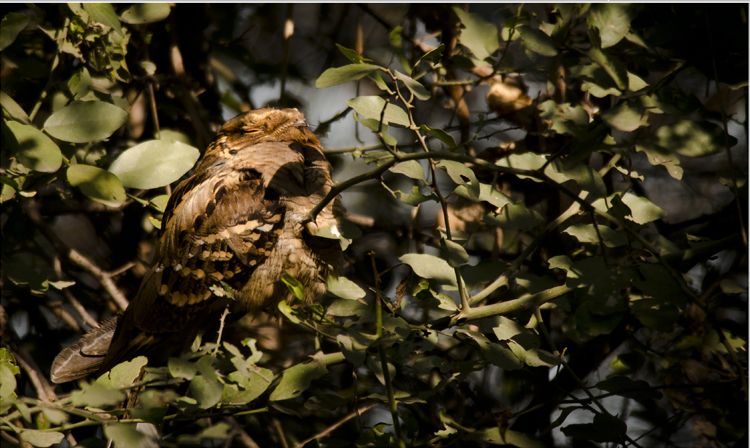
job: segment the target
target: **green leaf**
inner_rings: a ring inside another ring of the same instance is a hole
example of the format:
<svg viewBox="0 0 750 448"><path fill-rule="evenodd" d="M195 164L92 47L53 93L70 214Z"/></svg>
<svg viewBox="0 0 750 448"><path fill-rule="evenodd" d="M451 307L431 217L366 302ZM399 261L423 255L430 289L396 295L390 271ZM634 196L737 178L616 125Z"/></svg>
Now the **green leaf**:
<svg viewBox="0 0 750 448"><path fill-rule="evenodd" d="M656 400L660 399L662 395L659 391L650 386L648 382L641 380L634 380L626 376L620 375L613 375L595 385L598 388L625 397L632 398L639 401Z"/></svg>
<svg viewBox="0 0 750 448"><path fill-rule="evenodd" d="M653 166L662 166L668 172L671 177L678 180L682 180L683 173L683 169L680 164L680 161L676 154L657 148L645 145L636 145L635 148L637 152L641 152L645 154L649 163Z"/></svg>
<svg viewBox="0 0 750 448"><path fill-rule="evenodd" d="M44 131L54 137L67 142L80 143L99 141L108 137L125 124L127 120L128 113L120 108L109 103L97 101L80 102L76 101L53 113L44 123Z"/></svg>
<svg viewBox="0 0 750 448"><path fill-rule="evenodd" d="M201 409L207 409L216 405L221 400L223 391L223 385L219 382L215 375L208 375L200 374L193 377L189 386L189 391L190 395L197 400L198 404Z"/></svg>
<svg viewBox="0 0 750 448"><path fill-rule="evenodd" d="M477 331L460 328L456 330L456 335L466 335L478 345L483 356L487 361L505 370L514 370L523 367L521 363L511 350L500 343L492 342L481 333Z"/></svg>
<svg viewBox="0 0 750 448"><path fill-rule="evenodd" d="M473 170L460 162L448 160L442 160L438 162L438 167L445 169L452 181L458 185L464 185L469 193L475 198L480 195L480 186L477 178Z"/></svg>
<svg viewBox="0 0 750 448"><path fill-rule="evenodd" d="M285 284L290 292L299 300L304 300L305 295L304 292L304 285L300 281L290 274L286 272L284 272L281 277L281 281Z"/></svg>
<svg viewBox="0 0 750 448"><path fill-rule="evenodd" d="M315 87L321 89L360 79L377 70L381 70L381 66L364 63L359 63L357 64L351 64L339 67L331 68L324 71L315 81Z"/></svg>
<svg viewBox="0 0 750 448"><path fill-rule="evenodd" d="M456 274L454 270L447 261L433 255L425 254L409 253L398 258L403 263L409 265L418 276L427 279L432 279L441 282L456 285Z"/></svg>
<svg viewBox="0 0 750 448"><path fill-rule="evenodd" d="M553 180L561 184L570 180L575 181L581 189L591 193L590 199L601 197L606 194L606 188L603 180L597 171L586 164L577 163L566 166L559 159L555 159L545 170L545 174Z"/></svg>
<svg viewBox="0 0 750 448"><path fill-rule="evenodd" d="M622 3L603 3L591 5L591 9L587 19L589 26L597 29L601 42L601 48L607 48L616 44L629 32L631 19L630 9L630 5Z"/></svg>
<svg viewBox="0 0 750 448"><path fill-rule="evenodd" d="M311 361L298 364L284 370L278 385L274 388L269 397L269 401L281 401L298 397L310 386L311 382L323 376L327 373L326 367L320 362L316 360Z"/></svg>
<svg viewBox="0 0 750 448"><path fill-rule="evenodd" d="M63 433L55 431L47 431L30 429L22 431L20 436L22 440L36 447L48 447L60 443L64 437Z"/></svg>
<svg viewBox="0 0 750 448"><path fill-rule="evenodd" d="M643 126L648 126L648 114L643 110L634 107L630 102L622 101L618 105L602 114L603 120L615 129L626 132L631 132Z"/></svg>
<svg viewBox="0 0 750 448"><path fill-rule="evenodd" d="M2 411L6 404L13 401L17 384L15 377L19 372L19 369L7 348L0 348L0 411Z"/></svg>
<svg viewBox="0 0 750 448"><path fill-rule="evenodd" d="M91 20L95 22L109 27L118 34L122 34L120 21L111 4L105 3L83 3L82 6L85 11L89 14Z"/></svg>
<svg viewBox="0 0 750 448"><path fill-rule="evenodd" d="M493 331L496 337L501 341L505 341L509 340L518 335L526 331L524 327L514 320L508 318L503 316L499 316L498 319L499 325L493 328Z"/></svg>
<svg viewBox="0 0 750 448"><path fill-rule="evenodd" d="M62 163L62 154L59 148L52 140L39 130L32 126L19 123L15 121L7 121L3 123L11 133L7 137L9 147L8 149L16 154L19 161L26 167L36 171L49 173L56 172L60 167ZM6 140L5 135L3 140Z"/></svg>
<svg viewBox="0 0 750 448"><path fill-rule="evenodd" d="M395 124L407 127L410 125L407 113L400 107L391 103L386 104L385 100L378 96L361 96L349 99L346 103L361 116L366 119L380 120L383 113L383 125ZM385 113L382 112L385 107Z"/></svg>
<svg viewBox="0 0 750 448"><path fill-rule="evenodd" d="M67 179L70 184L77 187L88 197L93 200L112 207L116 207L122 204L127 198L125 190L121 182L118 177L111 173L95 166L80 164L70 166L67 170Z"/></svg>
<svg viewBox="0 0 750 448"><path fill-rule="evenodd" d="M402 174L410 178L417 180L424 180L424 169L420 163L416 160L408 160L410 161L400 162L396 164L388 170L394 173Z"/></svg>
<svg viewBox="0 0 750 448"><path fill-rule="evenodd" d="M606 414L596 414L592 423L582 424L572 424L561 428L561 430L566 436L579 439L591 440L597 442L621 442L626 437L627 426L624 421Z"/></svg>
<svg viewBox="0 0 750 448"><path fill-rule="evenodd" d="M458 6L454 6L453 10L456 14L464 27L458 39L460 43L471 51L478 59L483 60L488 57L499 48L498 30L495 25L486 21L479 16L465 11Z"/></svg>
<svg viewBox="0 0 750 448"><path fill-rule="evenodd" d="M455 141L452 136L445 131L439 128L432 128L426 125L420 125L420 129L425 132L432 137L436 138L446 144L450 148L454 148L456 145Z"/></svg>
<svg viewBox="0 0 750 448"><path fill-rule="evenodd" d="M365 58L356 51L347 47L345 47L337 43L336 44L337 49L348 59L353 63L357 64L369 61L367 58Z"/></svg>
<svg viewBox="0 0 750 448"><path fill-rule="evenodd" d="M416 68L420 63L424 61L428 61L435 64L440 62L442 59L445 45L441 43L435 48L427 52L418 59L414 65Z"/></svg>
<svg viewBox="0 0 750 448"><path fill-rule="evenodd" d="M576 224L568 227L562 232L572 236L582 243L600 244L599 234L602 241L607 247L618 247L627 244L627 237L621 232L616 231L605 225L599 224L595 228L593 224Z"/></svg>
<svg viewBox="0 0 750 448"><path fill-rule="evenodd" d="M551 57L556 56L558 52L556 48L554 40L549 35L538 29L533 28L526 26L520 27L520 36L524 43L526 48L533 52L544 56Z"/></svg>
<svg viewBox="0 0 750 448"><path fill-rule="evenodd" d="M662 209L643 196L638 196L629 192L625 192L621 198L622 202L630 209L631 213L627 218L639 224L644 224L658 220L662 218L664 213Z"/></svg>
<svg viewBox="0 0 750 448"><path fill-rule="evenodd" d="M117 389L98 382L88 383L82 382L80 390L75 390L71 395L71 401L74 406L83 406L101 408L105 406L116 405L125 399L125 394L121 391Z"/></svg>
<svg viewBox="0 0 750 448"><path fill-rule="evenodd" d="M421 83L410 77L396 70L395 74L396 78L400 80L415 97L421 100L426 100L430 98L430 93Z"/></svg>
<svg viewBox="0 0 750 448"><path fill-rule="evenodd" d="M517 358L526 365L530 367L552 367L560 364L560 359L548 351L536 348L527 348L512 339L508 344L510 349Z"/></svg>
<svg viewBox="0 0 750 448"><path fill-rule="evenodd" d="M16 12L10 12L4 16L0 22L0 51L2 51L13 43L17 37L26 27L30 21L30 17L24 13Z"/></svg>
<svg viewBox="0 0 750 448"><path fill-rule="evenodd" d="M129 361L123 362L117 365L108 372L104 374L97 379L97 382L109 386L120 389L127 387L132 386L141 375L145 366L147 365L148 359L144 356L139 356Z"/></svg>
<svg viewBox="0 0 750 448"><path fill-rule="evenodd" d="M627 71L623 63L613 56L605 54L603 51L597 48L591 48L588 53L591 60L600 65L615 83L615 84L620 91L625 90L628 85Z"/></svg>
<svg viewBox="0 0 750 448"><path fill-rule="evenodd" d="M714 154L724 149L724 133L720 126L709 122L697 122L693 120L684 119L676 123L662 126L657 130L656 135L659 145L663 148L669 151L675 151L679 154L688 157L700 157ZM729 146L733 146L738 141L732 136L726 138L728 140Z"/></svg>
<svg viewBox="0 0 750 448"><path fill-rule="evenodd" d="M540 117L549 123L552 130L560 134L568 134L576 136L588 133L588 125L589 119L588 115L582 106L565 103L559 104L552 100L547 100L539 105Z"/></svg>
<svg viewBox="0 0 750 448"><path fill-rule="evenodd" d="M123 11L120 17L123 22L130 24L142 24L151 23L163 20L169 16L171 10L169 3L143 3L139 4L134 4Z"/></svg>
<svg viewBox="0 0 750 448"><path fill-rule="evenodd" d="M166 186L177 180L193 167L200 155L199 149L177 141L155 140L150 140L136 145L128 149L118 156L109 167L109 171L117 176L126 188L151 189Z"/></svg>
<svg viewBox="0 0 750 448"><path fill-rule="evenodd" d="M326 314L331 316L340 317L360 316L365 315L369 312L367 306L356 300L342 299L336 299L330 304L326 310Z"/></svg>
<svg viewBox="0 0 750 448"><path fill-rule="evenodd" d="M21 106L11 97L4 92L0 91L0 104L2 107L4 113L8 115L8 117L12 119L20 122L24 124L30 124L30 120L28 116Z"/></svg>
<svg viewBox="0 0 750 448"><path fill-rule="evenodd" d="M135 424L130 424L112 423L104 426L104 433L108 440L114 442L115 446L122 447L131 447L144 448L150 446L155 446L154 441L149 441L150 437L146 434L138 431Z"/></svg>
<svg viewBox="0 0 750 448"><path fill-rule="evenodd" d="M544 222L544 218L537 212L529 208L523 203L508 203L502 207L498 213L489 217L494 220L504 229L529 230Z"/></svg>
<svg viewBox="0 0 750 448"><path fill-rule="evenodd" d="M475 196L469 187L468 189L468 184L460 185L453 191L457 194L468 199L487 202L493 205L497 208L501 208L510 203L510 199L493 185L483 183L479 183L479 194Z"/></svg>
<svg viewBox="0 0 750 448"><path fill-rule="evenodd" d="M452 267L458 267L468 263L469 259L469 256L465 248L459 244L453 241L445 239L441 239L441 252L444 257Z"/></svg>
<svg viewBox="0 0 750 448"><path fill-rule="evenodd" d="M343 276L331 276L333 275L327 277L327 291L343 299L352 300L362 299L366 296L366 292L354 282Z"/></svg>
<svg viewBox="0 0 750 448"><path fill-rule="evenodd" d="M188 361L181 358L170 358L168 362L168 368L170 375L174 378L181 378L185 379L190 380L194 377L198 370L198 368L196 364Z"/></svg>

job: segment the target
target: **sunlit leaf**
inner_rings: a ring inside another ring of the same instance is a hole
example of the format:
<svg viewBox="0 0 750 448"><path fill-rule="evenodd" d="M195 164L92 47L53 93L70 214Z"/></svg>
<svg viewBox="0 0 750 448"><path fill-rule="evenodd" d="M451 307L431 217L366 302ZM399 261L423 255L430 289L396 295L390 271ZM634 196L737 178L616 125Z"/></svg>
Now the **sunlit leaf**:
<svg viewBox="0 0 750 448"><path fill-rule="evenodd" d="M128 114L125 110L106 102L98 101L87 101L85 102L74 102L52 114L44 123L44 131L54 137L67 142L80 143L99 141L108 137L125 124Z"/></svg>
<svg viewBox="0 0 750 448"><path fill-rule="evenodd" d="M419 161L413 160L398 163L389 169L390 172L402 174L410 178L417 180L424 180L424 169Z"/></svg>
<svg viewBox="0 0 750 448"><path fill-rule="evenodd" d="M601 48L608 48L618 43L629 32L631 18L630 5L623 3L603 3L591 5L591 10L588 16L588 24L598 30L601 43Z"/></svg>
<svg viewBox="0 0 750 448"><path fill-rule="evenodd" d="M641 127L648 125L648 115L645 111L635 107L630 102L622 101L618 105L602 114L602 119L615 129L625 132L631 132Z"/></svg>
<svg viewBox="0 0 750 448"><path fill-rule="evenodd" d="M18 12L9 12L4 16L0 22L0 51L2 51L13 43L22 30L23 31L30 22L30 17L26 14Z"/></svg>
<svg viewBox="0 0 750 448"><path fill-rule="evenodd" d="M421 277L427 279L431 279L450 284L456 285L456 275L454 269L449 265L447 261L433 255L425 254L409 253L398 258L403 263L409 265L416 274Z"/></svg>
<svg viewBox="0 0 750 448"><path fill-rule="evenodd" d="M478 59L483 60L496 51L499 47L498 31L495 25L486 21L478 15L467 12L455 5L453 9L464 27L459 36L459 42L471 51Z"/></svg>
<svg viewBox="0 0 750 448"><path fill-rule="evenodd" d="M520 34L526 48L527 48L533 52L544 56L551 57L557 55L558 52L556 48L554 40L548 35L541 30L525 26L520 28Z"/></svg>
<svg viewBox="0 0 750 448"><path fill-rule="evenodd" d="M0 104L3 110L3 113L8 115L8 117L16 121L20 122L24 124L30 124L30 120L28 116L21 106L11 97L4 92L0 91Z"/></svg>
<svg viewBox="0 0 750 448"><path fill-rule="evenodd" d="M109 27L119 34L121 34L121 24L117 15L112 5L107 3L89 3L87 2L82 4L83 9L88 13L90 18L93 22L108 26Z"/></svg>
<svg viewBox="0 0 750 448"><path fill-rule="evenodd" d="M584 243L597 244L601 242L608 247L616 247L624 245L628 242L624 233L616 231L605 225L600 224L596 226L592 224L575 224L566 228L563 232L574 237L580 242Z"/></svg>
<svg viewBox="0 0 750 448"><path fill-rule="evenodd" d="M315 87L321 89L360 79L377 70L381 70L381 67L376 65L363 63L356 64L351 64L340 67L330 68L324 71L315 81Z"/></svg>
<svg viewBox="0 0 750 448"><path fill-rule="evenodd" d="M655 221L662 218L664 213L662 209L646 198L629 192L627 192L622 195L621 199L624 204L627 205L631 212L630 216L626 217L639 224L644 224Z"/></svg>
<svg viewBox="0 0 750 448"><path fill-rule="evenodd" d="M162 20L169 16L171 9L169 3L142 3L138 4L134 4L123 11L120 17L123 22L130 24L141 24L157 22Z"/></svg>
<svg viewBox="0 0 750 448"><path fill-rule="evenodd" d="M47 431L28 429L22 431L20 436L22 440L35 447L48 447L60 443L64 437L63 433L55 431Z"/></svg>
<svg viewBox="0 0 750 448"><path fill-rule="evenodd" d="M269 401L280 401L294 398L302 394L310 385L312 381L325 375L327 371L324 365L316 360L300 363L288 368L283 372L279 383L269 396Z"/></svg>
<svg viewBox="0 0 750 448"><path fill-rule="evenodd" d="M148 140L128 149L118 156L109 167L109 171L116 175L122 182L125 187L143 189L150 189L165 186L177 180L193 167L200 155L199 149L177 141L155 140Z"/></svg>
<svg viewBox="0 0 750 448"><path fill-rule="evenodd" d="M665 168L671 177L678 180L681 180L683 176L683 169L680 164L680 161L677 155L668 151L644 145L635 145L636 151L641 152L645 154L650 164L654 166L661 166Z"/></svg>
<svg viewBox="0 0 750 448"><path fill-rule="evenodd" d="M19 123L15 121L5 121L4 126L9 132L7 139L9 144L8 151L17 155L19 161L26 167L36 171L49 173L57 171L62 164L62 154L59 147L48 137L42 132L32 126ZM3 140L6 140L5 135Z"/></svg>
<svg viewBox="0 0 750 448"><path fill-rule="evenodd" d="M382 98L378 96L358 96L347 101L348 105L364 118L380 121L382 113L383 120L383 124L395 124L407 127L410 125L407 113L400 107L389 102L386 107L386 101Z"/></svg>
<svg viewBox="0 0 750 448"><path fill-rule="evenodd" d="M95 166L80 164L70 165L67 171L67 179L70 184L77 187L87 196L93 200L112 207L116 207L122 204L127 198L125 190L121 182L118 177L111 173Z"/></svg>
<svg viewBox="0 0 750 448"><path fill-rule="evenodd" d="M75 390L71 395L71 401L74 406L87 406L100 408L104 406L109 406L117 404L125 399L125 394L118 389L96 382L92 383L81 383L81 390Z"/></svg>
<svg viewBox="0 0 750 448"><path fill-rule="evenodd" d="M407 89L412 92L416 98L424 101L430 98L430 93L421 83L410 77L396 70L395 74L396 78L403 82Z"/></svg>
<svg viewBox="0 0 750 448"><path fill-rule="evenodd" d="M342 276L329 276L327 280L327 291L343 299L354 300L364 298L366 294L364 290L355 283L347 278Z"/></svg>
<svg viewBox="0 0 750 448"><path fill-rule="evenodd" d="M123 362L112 368L110 372L104 374L96 380L102 384L116 388L121 388L128 387L134 384L136 380L140 377L143 372L143 368L147 365L148 359L144 356L139 356L131 360Z"/></svg>
<svg viewBox="0 0 750 448"><path fill-rule="evenodd" d="M660 146L669 151L676 151L678 154L689 157L699 157L713 154L721 151L724 147L724 133L720 126L713 123L696 121L688 119L684 119L672 124L659 127L656 133L657 138ZM737 140L733 137L729 136L726 139L730 146L736 145Z"/></svg>

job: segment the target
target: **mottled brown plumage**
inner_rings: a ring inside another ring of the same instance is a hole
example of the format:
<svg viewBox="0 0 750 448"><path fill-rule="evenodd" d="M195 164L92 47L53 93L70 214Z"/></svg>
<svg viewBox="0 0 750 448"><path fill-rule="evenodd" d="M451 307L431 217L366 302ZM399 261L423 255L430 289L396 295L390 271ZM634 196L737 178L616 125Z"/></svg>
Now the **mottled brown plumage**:
<svg viewBox="0 0 750 448"><path fill-rule="evenodd" d="M305 285L305 299L310 302L323 293L327 274L339 266L342 257L338 242L314 236L316 229L336 226L340 206L337 200L327 206L312 223L306 221L310 210L322 200L332 186L330 168L317 138L307 127L303 115L295 109L267 109L252 110L225 123L192 174L176 187L165 210L155 263L144 279L136 296L115 326L112 322L87 334L77 343L61 352L53 363L51 377L57 383L74 380L95 371L105 371L122 361L144 353L153 362L160 362L186 348L203 328L214 324L226 306L245 312L261 309L289 297L289 291L279 278L286 272Z"/></svg>

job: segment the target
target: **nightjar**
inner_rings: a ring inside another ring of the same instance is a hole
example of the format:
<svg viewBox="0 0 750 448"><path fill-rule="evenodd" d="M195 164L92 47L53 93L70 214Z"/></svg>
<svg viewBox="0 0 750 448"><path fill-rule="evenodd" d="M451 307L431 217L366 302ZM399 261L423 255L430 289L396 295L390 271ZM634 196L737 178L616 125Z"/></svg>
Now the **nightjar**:
<svg viewBox="0 0 750 448"><path fill-rule="evenodd" d="M51 380L56 383L71 381L95 372L105 372L120 362L139 355L148 355L150 363L161 362L187 348L198 333L216 322L227 305L232 311L250 312L276 305L278 301L291 298L288 289L281 279L284 274L294 277L304 286L305 300L310 302L325 292L325 278L340 267L343 256L338 241L316 236L317 229L330 228L335 233L343 209L338 198L327 205L312 222L308 215L332 188L331 170L318 139L308 128L303 115L296 109L263 108L241 114L224 124L190 176L177 185L165 210L154 265L144 278L138 292L122 316L107 321L61 352L52 363Z"/></svg>

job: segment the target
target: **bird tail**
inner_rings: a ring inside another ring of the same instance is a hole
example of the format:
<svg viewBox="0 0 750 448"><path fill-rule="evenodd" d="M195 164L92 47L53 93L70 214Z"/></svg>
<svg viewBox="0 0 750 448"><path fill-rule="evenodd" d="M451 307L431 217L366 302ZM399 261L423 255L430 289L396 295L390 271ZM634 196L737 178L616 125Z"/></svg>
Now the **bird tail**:
<svg viewBox="0 0 750 448"><path fill-rule="evenodd" d="M55 358L51 367L50 377L52 382L58 384L76 380L84 377L99 370L108 352L119 318L114 317L102 323L98 328L91 330L70 346L62 350Z"/></svg>

